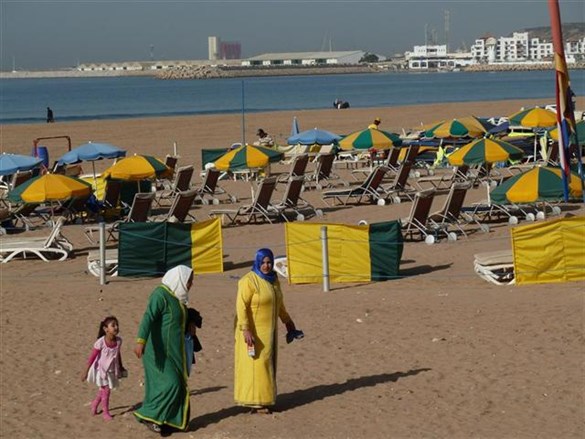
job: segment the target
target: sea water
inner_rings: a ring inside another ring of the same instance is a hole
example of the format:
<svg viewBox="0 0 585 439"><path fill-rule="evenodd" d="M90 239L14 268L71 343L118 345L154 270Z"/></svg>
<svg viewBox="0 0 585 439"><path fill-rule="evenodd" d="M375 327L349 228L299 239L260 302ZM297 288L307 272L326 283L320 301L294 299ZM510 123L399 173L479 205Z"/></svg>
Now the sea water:
<svg viewBox="0 0 585 439"><path fill-rule="evenodd" d="M335 99L347 100L354 108L414 105L429 103L483 101L513 99L543 99L542 104L554 103L555 89L554 70L543 71L513 72L387 73L308 76L262 77L195 80L162 80L151 77L9 79L0 80L0 123L4 124L45 122L47 106L52 108L57 122L65 121L207 114L213 114L331 108ZM573 90L577 96L585 95L585 70L571 71Z"/></svg>

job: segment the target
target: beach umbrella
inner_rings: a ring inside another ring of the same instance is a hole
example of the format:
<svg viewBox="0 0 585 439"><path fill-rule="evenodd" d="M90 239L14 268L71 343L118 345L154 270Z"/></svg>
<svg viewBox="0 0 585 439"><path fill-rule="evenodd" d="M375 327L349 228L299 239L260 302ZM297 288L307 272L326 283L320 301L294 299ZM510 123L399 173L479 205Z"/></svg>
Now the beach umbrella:
<svg viewBox="0 0 585 439"><path fill-rule="evenodd" d="M402 144L400 137L396 134L377 129L371 129L367 129L354 132L346 136L338 142L341 149L345 150L362 149L367 149L374 148L379 150L384 149L388 149Z"/></svg>
<svg viewBox="0 0 585 439"><path fill-rule="evenodd" d="M19 171L27 171L32 169L38 166L42 163L42 159L36 157L16 154L12 154L2 153L0 156L0 175L8 175L13 174Z"/></svg>
<svg viewBox="0 0 585 439"><path fill-rule="evenodd" d="M578 140L581 145L585 144L585 120L582 120L576 123L576 128ZM549 131L550 137L556 141L558 141L558 128L556 127ZM571 144L575 144L575 139L574 135L571 135Z"/></svg>
<svg viewBox="0 0 585 439"><path fill-rule="evenodd" d="M85 161L91 161L92 166L94 184L97 188L97 182L95 166L95 161L105 159L113 159L125 157L126 151L119 148L113 145L105 143L98 143L88 142L90 143L83 144L66 153L57 160L58 165L79 163Z"/></svg>
<svg viewBox="0 0 585 439"><path fill-rule="evenodd" d="M107 178L131 181L138 181L156 178L168 178L172 176L173 170L164 164L166 163L155 157L146 155L134 155L120 160L103 172L103 177Z"/></svg>
<svg viewBox="0 0 585 439"><path fill-rule="evenodd" d="M91 184L73 177L57 174L45 174L28 180L8 193L8 197L12 202L40 203L58 201L65 201L73 198L89 196L92 191Z"/></svg>
<svg viewBox="0 0 585 439"><path fill-rule="evenodd" d="M525 109L515 113L508 117L510 125L517 125L525 127L538 128L544 128L554 126L557 122L555 113L551 111L537 107Z"/></svg>
<svg viewBox="0 0 585 439"><path fill-rule="evenodd" d="M238 147L226 153L214 162L215 167L221 171L231 171L254 168L262 168L266 166L270 163L278 162L284 157L283 153L271 148L246 144Z"/></svg>
<svg viewBox="0 0 585 439"><path fill-rule="evenodd" d="M338 135L329 131L316 128L295 134L287 139L288 144L291 145L301 144L304 145L327 145L335 143L342 138Z"/></svg>
<svg viewBox="0 0 585 439"><path fill-rule="evenodd" d="M299 134L300 131L298 121L296 115L293 119L291 130L291 137L296 135Z"/></svg>
<svg viewBox="0 0 585 439"><path fill-rule="evenodd" d="M537 107L525 109L515 113L508 117L510 125L516 125L533 128L533 131L538 128L547 128L555 126L557 122L555 113L551 111ZM534 149L533 156L535 162L537 155L538 139L535 131L534 140Z"/></svg>
<svg viewBox="0 0 585 439"><path fill-rule="evenodd" d="M483 138L477 139L470 143L456 150L447 157L450 164L456 166L460 166L464 164L470 165L488 163L503 162L509 160L517 160L523 157L524 151L520 148L503 141L492 139Z"/></svg>
<svg viewBox="0 0 585 439"><path fill-rule="evenodd" d="M562 177L560 168L546 167L535 166L534 168L510 178L490 192L490 197L493 202L498 204L519 203L552 202L564 200L563 185ZM570 198L576 199L582 196L581 182L579 176L571 171L568 184Z"/></svg>
<svg viewBox="0 0 585 439"><path fill-rule="evenodd" d="M473 138L482 137L486 134L491 127L474 116L470 116L458 119L453 119L449 121L444 121L431 125L426 131L425 129L424 137L431 138L454 138L469 137Z"/></svg>
<svg viewBox="0 0 585 439"><path fill-rule="evenodd" d="M69 164L78 163L84 161L94 161L104 159L111 159L125 157L126 151L119 148L113 145L105 143L96 143L88 142L90 143L83 144L66 153L58 159L58 164Z"/></svg>

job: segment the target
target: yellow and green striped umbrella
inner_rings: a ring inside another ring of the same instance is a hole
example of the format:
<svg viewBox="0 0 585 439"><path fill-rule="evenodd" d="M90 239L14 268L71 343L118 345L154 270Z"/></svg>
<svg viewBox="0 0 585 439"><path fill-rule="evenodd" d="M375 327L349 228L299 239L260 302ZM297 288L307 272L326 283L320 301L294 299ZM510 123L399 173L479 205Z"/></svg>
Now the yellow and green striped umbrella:
<svg viewBox="0 0 585 439"><path fill-rule="evenodd" d="M270 163L278 162L284 157L283 153L271 148L251 145L244 145L226 153L214 162L215 167L221 171L249 169L252 168L262 168L266 166Z"/></svg>
<svg viewBox="0 0 585 439"><path fill-rule="evenodd" d="M544 167L537 166L521 174L514 176L495 188L490 195L491 200L497 204L518 203L529 203L545 201L564 201L562 176L560 168ZM579 176L571 171L569 183L569 197L575 199L580 198L582 194L581 182Z"/></svg>
<svg viewBox="0 0 585 439"><path fill-rule="evenodd" d="M508 118L510 125L517 125L525 127L542 128L550 127L556 125L557 122L555 113L551 111L537 107L526 109L515 113Z"/></svg>
<svg viewBox="0 0 585 439"><path fill-rule="evenodd" d="M523 150L509 143L499 140L483 138L484 139L478 139L470 143L465 145L452 153L448 156L448 160L451 165L458 166L465 164L471 165L476 164L503 162L509 160L519 160L524 154Z"/></svg>
<svg viewBox="0 0 585 439"><path fill-rule="evenodd" d="M482 137L487 133L487 130L480 120L473 116L470 116L459 119L455 119L448 121L443 121L435 124L425 131L424 136L428 138L456 138L469 137L473 138Z"/></svg>
<svg viewBox="0 0 585 439"><path fill-rule="evenodd" d="M365 129L349 134L339 141L340 148L344 150L363 149L368 149L373 148L381 150L382 149L388 149L394 146L400 146L403 142L397 134L396 134L377 129Z"/></svg>
<svg viewBox="0 0 585 439"><path fill-rule="evenodd" d="M109 168L103 173L102 177L130 181L138 181L156 178L168 178L173 176L173 170L167 166L162 161L155 157L144 155L134 155L120 160Z"/></svg>
<svg viewBox="0 0 585 439"><path fill-rule="evenodd" d="M56 201L65 201L72 198L88 196L92 193L92 188L90 184L76 178L59 174L46 174L41 176L35 177L18 186L8 194L9 199L14 202L41 203Z"/></svg>
<svg viewBox="0 0 585 439"><path fill-rule="evenodd" d="M578 122L577 121L576 126L578 140L581 145L585 144L585 120L582 120ZM558 128L554 127L556 128L549 130L549 134L551 138L558 141ZM571 135L571 143L576 143L575 140L574 135L575 134Z"/></svg>

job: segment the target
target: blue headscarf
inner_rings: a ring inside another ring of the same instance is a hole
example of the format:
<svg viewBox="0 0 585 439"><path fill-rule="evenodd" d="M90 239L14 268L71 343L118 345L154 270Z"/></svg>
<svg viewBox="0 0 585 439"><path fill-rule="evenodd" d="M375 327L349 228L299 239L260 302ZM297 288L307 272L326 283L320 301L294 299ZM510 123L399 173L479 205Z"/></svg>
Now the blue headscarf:
<svg viewBox="0 0 585 439"><path fill-rule="evenodd" d="M261 270L262 261L265 257L269 257L273 267L274 263L274 257L273 253L270 249L266 248L262 248L257 251L252 269L252 271L262 278L271 283L275 282L277 278L277 273L273 270L267 274L264 274Z"/></svg>

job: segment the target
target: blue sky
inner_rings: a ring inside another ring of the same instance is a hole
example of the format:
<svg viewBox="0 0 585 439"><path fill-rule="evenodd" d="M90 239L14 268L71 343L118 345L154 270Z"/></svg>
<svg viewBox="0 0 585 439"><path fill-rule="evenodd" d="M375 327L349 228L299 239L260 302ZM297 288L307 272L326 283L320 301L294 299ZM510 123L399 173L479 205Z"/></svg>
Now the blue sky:
<svg viewBox="0 0 585 439"><path fill-rule="evenodd" d="M11 71L13 64L20 70L70 67L83 62L112 62L149 60L152 45L155 59L207 59L207 36L214 35L225 41L241 41L243 58L267 52L309 51L328 50L330 41L333 50L364 50L388 56L408 50L425 42L425 26L429 35L436 34L439 44L445 41L444 22L445 10L450 12L449 48L458 48L464 43L469 47L475 39L489 33L497 37L528 27L549 26L547 0L512 0L494 1L486 0L446 1L435 0L385 1L325 1L313 0L229 1L213 0L203 1L185 0L181 1L67 0L0 0L0 69ZM585 3L581 0L559 0L562 22L585 22Z"/></svg>

